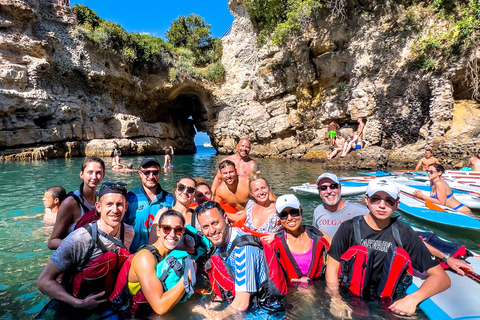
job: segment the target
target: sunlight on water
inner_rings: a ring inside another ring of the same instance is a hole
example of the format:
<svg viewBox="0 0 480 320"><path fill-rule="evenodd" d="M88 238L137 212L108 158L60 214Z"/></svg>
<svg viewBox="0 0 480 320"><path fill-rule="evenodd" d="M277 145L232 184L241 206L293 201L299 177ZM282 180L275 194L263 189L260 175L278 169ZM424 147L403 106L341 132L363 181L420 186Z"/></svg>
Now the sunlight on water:
<svg viewBox="0 0 480 320"><path fill-rule="evenodd" d="M52 253L47 247L47 242L50 231L45 227L40 218L14 220L13 217L32 216L43 212L42 197L45 189L50 186L62 184L68 192L77 189L80 183L79 174L83 158L57 159L43 161L8 163L0 163L0 319L32 319L49 300L36 289L36 280ZM317 176L324 171L320 163L316 163L276 159L254 159L271 184L275 194L293 193L288 187L306 182L314 182ZM329 309L329 299L324 290L324 283L320 281L309 287L289 288L289 301L294 307L286 313L286 319L332 319ZM174 155L173 160L174 169L161 177L160 182L163 188L171 192L177 179L184 175L201 176L211 181L217 170L218 161L222 158L213 153L214 149L199 147L197 155ZM114 173L108 168L103 183L121 181L128 184L128 190L140 186L140 179L137 172L129 173ZM199 300L192 300L177 306L164 319L202 319L202 317L189 311L197 304ZM314 208L321 203L318 196L299 196L299 197L304 209L306 224L311 222ZM356 318L391 318L378 307L367 316L359 314ZM121 161L133 163L134 167L138 166L144 157L123 157ZM348 171L341 172L336 171L338 175L346 176L356 174ZM426 319L422 313L418 311L418 319ZM362 195L351 199L362 202ZM157 156L158 160L163 164L163 156ZM105 158L108 167L111 159ZM443 236L449 233L441 230ZM456 236L461 239L461 235Z"/></svg>

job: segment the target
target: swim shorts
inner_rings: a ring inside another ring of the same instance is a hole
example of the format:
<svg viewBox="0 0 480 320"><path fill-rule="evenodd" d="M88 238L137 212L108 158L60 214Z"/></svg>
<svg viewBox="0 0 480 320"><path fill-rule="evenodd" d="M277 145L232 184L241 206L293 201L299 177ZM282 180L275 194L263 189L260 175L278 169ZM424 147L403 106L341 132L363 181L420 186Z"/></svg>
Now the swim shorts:
<svg viewBox="0 0 480 320"><path fill-rule="evenodd" d="M335 138L337 133L338 132L331 130L333 131L329 131L329 137L331 138Z"/></svg>
<svg viewBox="0 0 480 320"><path fill-rule="evenodd" d="M360 144L356 144L355 150L361 149L361 145Z"/></svg>

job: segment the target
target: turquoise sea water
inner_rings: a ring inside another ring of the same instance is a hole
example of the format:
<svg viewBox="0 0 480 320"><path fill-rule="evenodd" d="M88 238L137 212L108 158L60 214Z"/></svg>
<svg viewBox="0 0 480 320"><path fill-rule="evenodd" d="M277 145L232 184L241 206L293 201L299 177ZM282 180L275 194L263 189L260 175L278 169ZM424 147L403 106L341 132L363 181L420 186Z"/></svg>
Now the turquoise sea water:
<svg viewBox="0 0 480 320"><path fill-rule="evenodd" d="M49 299L41 294L36 287L36 280L52 252L47 248L46 243L49 235L40 218L13 220L19 216L32 216L43 212L42 197L45 189L50 186L61 185L68 191L77 189L80 183L79 172L83 158L73 158L28 162L0 163L0 319L33 319ZM317 176L324 171L320 163L316 163L276 159L254 159L271 184L276 196L290 192L289 187L306 182L314 182ZM166 190L172 190L177 179L184 175L201 176L210 181L215 173L217 163L222 156L215 155L215 149L199 147L196 155L175 155L173 159L174 169L166 175L162 173L160 183ZM329 300L324 290L322 281L307 288L291 288L288 299L295 307L287 312L287 319L332 319L329 309ZM462 234L425 225L418 221L407 220L420 227L426 227L451 240L465 242L470 249L480 250L479 241ZM194 299L176 307L164 318L171 319L202 319L202 317L189 311L199 301ZM141 183L137 173L115 173L108 169L103 182L121 181L127 183L129 189L136 187ZM357 312L357 319L390 318L381 305L370 305L368 317L365 313L366 307L357 307L364 313ZM305 212L305 222L310 223L314 208L321 202L318 196L299 196ZM122 162L133 162L133 166L138 166L144 157L122 157ZM335 171L340 176L350 176L356 173L349 171ZM426 319L422 312L417 312L417 319ZM361 201L362 197L358 196L352 201ZM108 167L111 159L105 158ZM163 156L156 157L163 163Z"/></svg>

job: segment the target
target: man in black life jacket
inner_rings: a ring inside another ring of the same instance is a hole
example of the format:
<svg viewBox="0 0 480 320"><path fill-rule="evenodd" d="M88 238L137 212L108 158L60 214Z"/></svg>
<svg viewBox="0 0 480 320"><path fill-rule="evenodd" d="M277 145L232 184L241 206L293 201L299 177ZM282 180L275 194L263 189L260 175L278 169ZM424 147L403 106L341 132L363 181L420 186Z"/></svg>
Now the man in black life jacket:
<svg viewBox="0 0 480 320"><path fill-rule="evenodd" d="M392 252L395 257L401 252L405 252L409 262L405 264L410 266L421 272L427 272L428 277L416 292L412 293L388 306L394 313L402 315L410 315L414 313L418 304L424 300L450 287L450 279L438 262L436 258L432 256L422 241L408 225L391 217L399 204L398 189L392 181L384 179L375 179L368 184L365 200L369 211L367 215L343 222L332 240L326 272L326 279L328 290L332 296L331 309L335 316L347 318L351 317L351 310L342 300L338 292L340 284L347 287L353 292L351 279L341 282L342 278L339 274L339 270L343 270L350 262L346 254L355 248L364 248L368 255L366 263L357 264L365 269L365 283L357 286L360 291L360 295L375 296L382 296L383 292L379 294L382 285L392 277L392 270L385 270L384 260L391 256ZM351 277L358 277L355 266L351 265L354 271ZM388 271L388 277L382 277L382 272ZM404 279L405 274L397 274L399 278ZM397 291L398 286L393 288L392 296Z"/></svg>
<svg viewBox="0 0 480 320"><path fill-rule="evenodd" d="M286 293L286 283L283 277L283 281L285 292L276 292L271 286L265 289L265 285L270 279L268 270L274 266L269 267L266 262L268 259L260 247L250 244L241 244L240 240L244 239L253 235L246 234L239 229L228 226L227 216L218 203L212 201L208 201L198 207L198 219L202 232L213 244L217 249L215 253L207 263L206 268L214 291L216 295L227 301L231 302L229 306L220 312L208 311L208 316L217 320L227 318L247 310L256 299L262 300L259 306L274 309L276 306L278 297ZM221 278L212 273L223 268L231 271L223 274L229 278L228 282L213 280ZM218 295L218 290L223 291ZM214 263L215 267L210 268Z"/></svg>
<svg viewBox="0 0 480 320"><path fill-rule="evenodd" d="M65 312L72 317L76 316L85 317L91 311L82 311L81 309L95 309L94 312L101 312L103 307L101 305L108 297L109 292L113 290L116 275L129 254L128 249L132 241L134 233L133 229L121 222L128 205L126 201L127 191L123 184L105 183L99 193L99 198L95 205L96 210L100 216L99 220L78 229L68 235L54 253L39 277L37 284L40 291L58 302L60 312ZM110 271L106 274L101 268L107 265ZM56 279L63 273L61 285Z"/></svg>

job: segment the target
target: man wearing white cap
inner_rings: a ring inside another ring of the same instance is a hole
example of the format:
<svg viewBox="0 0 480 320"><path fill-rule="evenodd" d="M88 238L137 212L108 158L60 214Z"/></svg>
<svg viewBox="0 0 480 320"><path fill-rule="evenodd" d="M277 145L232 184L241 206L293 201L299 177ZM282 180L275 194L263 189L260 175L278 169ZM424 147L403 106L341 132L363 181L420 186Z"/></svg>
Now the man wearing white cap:
<svg viewBox="0 0 480 320"><path fill-rule="evenodd" d="M391 304L389 308L392 312L402 315L410 315L414 313L418 304L424 300L450 287L450 279L438 262L436 258L432 256L422 241L408 225L391 217L399 205L398 188L392 181L385 179L375 179L370 182L367 188L365 200L369 213L363 217L359 217L345 221L339 228L332 241L327 265L326 276L327 286L332 295L331 310L334 305L337 316L347 317L351 316L351 309L342 303L338 291L339 285L347 287L353 292L351 283L347 281L341 281L347 264L343 261L348 258L344 254L351 249L361 247L366 248L368 255L365 271L365 283L360 289L360 295L377 297L384 293L387 285L381 281L391 278L394 271L385 263L392 253L396 258L402 252L406 252L413 268L421 272L425 272L429 275L418 290ZM408 274L402 272L397 275L400 282L407 285ZM398 291L399 285L394 285L392 296ZM340 267L342 267L342 273L339 278Z"/></svg>
<svg viewBox="0 0 480 320"><path fill-rule="evenodd" d="M346 201L341 198L341 185L336 175L331 173L324 173L317 178L316 182L320 198L323 200L323 204L321 204L314 210L312 226L333 237L341 224L345 220L351 219L356 216L366 215L369 211L367 208L359 204Z"/></svg>

